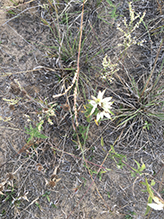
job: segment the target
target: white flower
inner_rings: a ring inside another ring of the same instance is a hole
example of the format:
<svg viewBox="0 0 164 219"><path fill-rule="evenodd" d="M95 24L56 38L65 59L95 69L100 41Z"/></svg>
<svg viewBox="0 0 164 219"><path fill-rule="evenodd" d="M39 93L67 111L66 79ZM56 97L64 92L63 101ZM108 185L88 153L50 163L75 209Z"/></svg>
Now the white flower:
<svg viewBox="0 0 164 219"><path fill-rule="evenodd" d="M154 203L148 203L147 205L153 209L156 210L163 210L164 208L164 201L155 196L154 195L153 200L156 202Z"/></svg>
<svg viewBox="0 0 164 219"><path fill-rule="evenodd" d="M158 204L153 203L149 203L148 206L155 210L163 210L164 206L162 203Z"/></svg>
<svg viewBox="0 0 164 219"><path fill-rule="evenodd" d="M109 112L101 111L103 112L99 112L97 115L96 119L98 122L101 118L102 120L104 116L108 118L109 119L111 119L110 113Z"/></svg>
<svg viewBox="0 0 164 219"><path fill-rule="evenodd" d="M104 116L110 119L111 119L111 111L109 109L113 108L110 106L114 103L112 102L111 101L112 97L107 97L103 99L103 96L105 92L105 89L103 92L99 91L97 98L93 96L92 97L93 100L88 101L90 102L90 103L93 107L90 114L91 116L95 111L97 107L99 110L98 114L97 115L97 121L98 121L104 117Z"/></svg>

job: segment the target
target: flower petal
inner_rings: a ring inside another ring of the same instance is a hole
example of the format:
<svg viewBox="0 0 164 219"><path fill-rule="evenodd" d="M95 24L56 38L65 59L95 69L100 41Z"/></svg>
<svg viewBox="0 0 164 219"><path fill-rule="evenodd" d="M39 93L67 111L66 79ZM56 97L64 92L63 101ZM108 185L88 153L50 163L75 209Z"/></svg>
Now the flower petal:
<svg viewBox="0 0 164 219"><path fill-rule="evenodd" d="M111 117L109 113L104 111L104 116L108 118L109 119L111 119Z"/></svg>
<svg viewBox="0 0 164 219"><path fill-rule="evenodd" d="M94 105L91 111L90 116L94 113L96 108L97 108L97 105Z"/></svg>
<svg viewBox="0 0 164 219"><path fill-rule="evenodd" d="M107 110L113 108L111 107L112 103L108 104L110 103L106 104L108 103L104 103L103 102L102 107L104 110L105 111L109 111Z"/></svg>
<svg viewBox="0 0 164 219"><path fill-rule="evenodd" d="M92 96L91 96L94 101L98 100L97 99L96 97Z"/></svg>
<svg viewBox="0 0 164 219"><path fill-rule="evenodd" d="M97 104L94 100L90 100L89 103L93 106L97 106Z"/></svg>
<svg viewBox="0 0 164 219"><path fill-rule="evenodd" d="M111 101L112 97L106 97L102 100L105 102L107 102Z"/></svg>
<svg viewBox="0 0 164 219"><path fill-rule="evenodd" d="M164 207L162 203L160 204L150 203L146 204L153 209L156 210L163 210Z"/></svg>
<svg viewBox="0 0 164 219"><path fill-rule="evenodd" d="M104 94L106 90L102 91L103 92L99 91L98 96L97 98L101 100L102 100Z"/></svg>
<svg viewBox="0 0 164 219"><path fill-rule="evenodd" d="M97 115L96 120L99 121L102 117L103 119L103 114L102 113L104 112L99 112Z"/></svg>

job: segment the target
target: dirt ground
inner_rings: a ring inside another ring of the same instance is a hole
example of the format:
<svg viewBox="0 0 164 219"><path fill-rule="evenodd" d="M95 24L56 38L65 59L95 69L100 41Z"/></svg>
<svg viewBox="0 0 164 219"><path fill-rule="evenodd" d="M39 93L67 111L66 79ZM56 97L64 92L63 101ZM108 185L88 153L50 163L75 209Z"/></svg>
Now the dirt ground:
<svg viewBox="0 0 164 219"><path fill-rule="evenodd" d="M83 147L84 155L91 172L87 168L77 141L77 136L72 125L74 119L73 112L73 88L64 96L54 99L53 95L63 92L71 83L75 72L78 48L78 36L82 1L36 1L12 2L3 0L0 4L0 133L0 187L8 179L4 189L0 188L0 218L22 218L49 219L53 218L92 219L131 219L159 219L164 218L163 211L152 210L145 216L147 206L148 194L139 177L132 177L128 166L118 169L114 159L106 158L111 145L115 145L115 151L127 157L127 162L129 166L136 168L135 160L146 165L143 177L154 177L156 183L155 188L164 199L164 121L156 119L151 120L152 126L149 130L140 129L136 124L133 129L129 126L117 127L117 121L105 120L98 126L92 120L85 144L79 127L78 131ZM107 9L108 1L87 0L84 12L84 30L82 39L84 43L80 58L80 73L77 103L79 108L78 119L81 128L89 126L83 113L83 106L92 95L96 95L97 91L106 89L105 96L113 96L115 109L121 100L117 97L128 98L120 83L116 80L111 84L104 81L100 78L103 57L107 54L115 61L121 48L115 47L122 38L122 34L117 29L117 23L121 24L124 16L129 17L128 6L128 1L112 1L117 7L118 18L112 19ZM149 30L142 24L137 33L137 37L145 40L144 46L140 47L136 45L129 49L126 57L120 65L119 76L128 82L127 71L138 81L143 75L148 76L152 68L161 40L164 36L162 27L158 28L163 25L163 18L164 2L159 0L145 1L133 1L133 7L137 13L147 11L144 20ZM29 136L26 132L26 127L37 125L39 118L43 116L49 105L55 104L54 114L51 118L53 124L50 124L45 116L42 133L48 137L45 139L34 139L32 143L26 144ZM56 37L58 33L55 28L58 24L57 19L53 17L55 13L55 7L50 7L58 3L58 15L69 13L70 19L66 24L66 17L59 16L60 31L62 44L56 50L58 43ZM154 79L158 74L163 58L163 46L154 71ZM160 77L159 87L163 85L164 77ZM100 167L104 170L101 175L96 173ZM87 134L87 129L83 129L83 133ZM159 30L158 35L153 33ZM47 4L50 10L48 14ZM71 52L68 58L69 48ZM163 107L160 112L164 112ZM104 159L103 168L101 166Z"/></svg>

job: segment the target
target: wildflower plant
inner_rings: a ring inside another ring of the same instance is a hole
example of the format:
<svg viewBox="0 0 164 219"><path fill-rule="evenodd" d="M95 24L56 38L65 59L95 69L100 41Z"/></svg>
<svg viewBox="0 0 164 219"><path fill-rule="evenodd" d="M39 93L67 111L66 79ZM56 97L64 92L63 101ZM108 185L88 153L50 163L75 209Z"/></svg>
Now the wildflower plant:
<svg viewBox="0 0 164 219"><path fill-rule="evenodd" d="M55 113L55 106L58 104L54 103L56 104L52 104L52 105L47 107L47 108L42 109L42 112L40 114L39 119L42 124L43 124L46 119L50 125L53 125L53 122L51 118L56 116Z"/></svg>
<svg viewBox="0 0 164 219"><path fill-rule="evenodd" d="M97 17L100 19L105 23L110 25L112 26L114 22L117 18L119 15L117 12L117 10L120 4L117 4L117 5L110 0L106 0L106 1L108 5L108 7L107 14L103 15L101 14ZM109 23L108 18L109 16L112 20L112 22L110 22Z"/></svg>
<svg viewBox="0 0 164 219"><path fill-rule="evenodd" d="M35 128L33 128L30 122L29 129L26 127L25 126L26 131L26 135L27 134L31 136L28 138L27 144L28 143L34 139L36 136L36 138L40 138L44 139L48 138L48 137L40 133L40 130L41 132L43 122L41 120L41 122L37 124Z"/></svg>
<svg viewBox="0 0 164 219"><path fill-rule="evenodd" d="M155 181L153 180L152 179L150 184L149 185L147 178L145 178L145 182L142 182L142 184L146 186L147 190L147 191L149 194L148 200L147 207L145 214L146 216L149 213L150 209L151 208L155 210L163 210L164 208L164 201L158 192L154 190L152 186L156 185L155 184ZM158 197L154 195L154 192L157 192L155 193L159 196ZM153 201L155 202L152 202Z"/></svg>
<svg viewBox="0 0 164 219"><path fill-rule="evenodd" d="M102 77L104 79L106 79L110 81L111 82L114 80L113 75L113 74L119 70L117 62L116 64L114 64L112 63L110 59L111 58L106 55L103 59L102 66L103 64L104 73Z"/></svg>
<svg viewBox="0 0 164 219"><path fill-rule="evenodd" d="M130 20L128 24L127 21L126 17L124 17L123 22L126 29L127 30L123 30L120 26L121 25L117 25L117 29L123 33L124 35L124 40L123 44L118 44L118 46L124 46L126 50L127 49L132 45L135 44L139 45L143 46L142 45L144 41L145 40L139 41L137 43L136 37L132 37L132 33L137 29L143 20L143 19L145 16L146 13L145 10L142 16L140 16L140 12L138 15L132 8L132 4L133 3L129 2L129 6ZM136 20L138 19L140 20L135 23L137 24L134 24L135 19ZM136 16L134 15L137 14Z"/></svg>
<svg viewBox="0 0 164 219"><path fill-rule="evenodd" d="M126 93L127 97L132 97L130 98L122 98L121 102L119 102L119 108L117 111L117 115L119 126L125 125L129 123L133 121L133 126L132 123L131 123L131 127L135 127L135 124L138 124L144 130L149 130L153 126L152 119L154 119L163 120L164 116L163 112L162 111L162 107L164 103L162 96L163 92L163 86L158 87L160 83L160 79L162 75L162 71L161 71L164 61L164 60L163 60L158 76L153 84L151 86L150 79L153 78L154 69L157 63L155 63L153 68L149 76L145 81L146 81L146 83L141 81L136 82L133 76L128 74L129 82L123 81L123 88L122 88ZM157 55L156 56L156 61L157 59L163 43L162 39ZM121 95L120 93L120 97L121 99ZM126 91L124 89L125 87ZM129 133L128 131L127 134Z"/></svg>
<svg viewBox="0 0 164 219"><path fill-rule="evenodd" d="M148 203L147 205L153 209L156 210L163 210L164 208L164 201L155 196L154 195L153 199L155 203Z"/></svg>
<svg viewBox="0 0 164 219"><path fill-rule="evenodd" d="M116 14L117 7L113 4L111 0L106 0L106 1L109 5L111 9L112 10L108 12L111 16L111 18L115 20L118 16L117 12Z"/></svg>
<svg viewBox="0 0 164 219"><path fill-rule="evenodd" d="M112 97L107 97L103 99L103 96L105 92L105 89L103 92L99 91L98 96L96 97L92 96L92 100L89 100L89 104L85 106L86 110L85 115L90 118L93 115L97 116L95 121L98 126L98 122L100 122L104 117L104 116L109 119L113 119L111 117L111 115L115 115L114 114L111 110L113 102L111 101Z"/></svg>
<svg viewBox="0 0 164 219"><path fill-rule="evenodd" d="M127 81L124 77L120 77L117 73L117 77L119 80L119 84L121 84L123 92L118 93L119 100L118 101L118 109L116 109L116 114L115 118L117 121L118 127L125 126L129 127L129 131L126 131L125 136L130 136L131 130L135 131L137 126L142 128L137 129L137 134L141 136L142 131L145 130L149 131L151 125L153 127L153 118L163 120L163 116L162 107L164 102L161 95L163 92L163 85L159 87L160 81L162 74L162 68L164 63L164 59L163 59L159 72L154 82L154 72L158 58L160 54L163 43L162 39L159 48L157 52L156 57L153 68L148 76L144 75L138 79L135 75L134 77L126 68ZM117 29L124 34L124 39L122 44L118 44L119 46L123 46L125 49L121 54L118 60L122 59L122 54L131 46L137 44L142 46L143 41L137 41L135 37L132 37L132 35L142 22L144 23L145 11L142 15L136 13L132 8L132 4L130 1L129 6L129 12L130 18L128 23L125 17L123 23L125 27L123 30L119 25ZM105 57L103 63L104 69L108 71ZM111 72L113 71L112 67L109 68ZM138 139L139 136L137 137L132 140ZM116 68L117 70L117 66L113 66ZM108 65L110 66L110 61ZM109 75L109 73L106 74Z"/></svg>

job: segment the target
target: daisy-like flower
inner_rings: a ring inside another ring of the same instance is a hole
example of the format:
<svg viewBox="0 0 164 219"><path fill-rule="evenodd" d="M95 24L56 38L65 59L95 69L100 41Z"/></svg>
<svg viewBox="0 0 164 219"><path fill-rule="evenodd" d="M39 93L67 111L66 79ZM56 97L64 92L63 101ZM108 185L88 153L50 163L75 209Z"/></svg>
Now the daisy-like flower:
<svg viewBox="0 0 164 219"><path fill-rule="evenodd" d="M90 100L89 102L93 107L90 114L91 115L95 112L96 108L100 111L97 113L97 117L96 120L98 121L104 117L104 116L108 118L109 119L111 119L111 115L109 114L114 114L109 110L113 107L110 106L114 103L112 102L111 101L112 97L107 97L103 99L103 96L105 92L105 89L103 92L99 91L97 98L93 96L92 97L93 100Z"/></svg>
<svg viewBox="0 0 164 219"><path fill-rule="evenodd" d="M155 203L148 203L148 206L155 210L163 210L164 208L164 201L155 196L154 195L153 199Z"/></svg>
<svg viewBox="0 0 164 219"><path fill-rule="evenodd" d="M96 121L97 120L98 122L101 118L102 120L104 116L108 118L109 119L111 119L110 113L105 111L100 112L102 111L100 111L97 115Z"/></svg>

